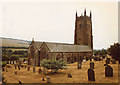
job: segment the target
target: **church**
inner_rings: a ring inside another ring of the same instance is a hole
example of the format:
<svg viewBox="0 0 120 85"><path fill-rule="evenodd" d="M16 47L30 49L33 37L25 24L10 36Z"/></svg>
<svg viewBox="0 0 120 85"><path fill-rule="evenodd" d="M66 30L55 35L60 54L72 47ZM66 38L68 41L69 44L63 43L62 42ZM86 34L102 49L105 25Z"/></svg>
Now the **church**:
<svg viewBox="0 0 120 85"><path fill-rule="evenodd" d="M91 11L89 16L86 15L86 8L84 11L84 15L78 16L76 11L75 29L74 40L74 44L64 43L58 43L46 42L42 42L34 41L34 38L32 41L30 45L29 44L28 53L28 65L40 66L40 62L44 59L57 60L62 59L62 60L67 62L70 63L78 62L81 58L90 57L92 56L93 50L93 43L92 26L92 15Z"/></svg>

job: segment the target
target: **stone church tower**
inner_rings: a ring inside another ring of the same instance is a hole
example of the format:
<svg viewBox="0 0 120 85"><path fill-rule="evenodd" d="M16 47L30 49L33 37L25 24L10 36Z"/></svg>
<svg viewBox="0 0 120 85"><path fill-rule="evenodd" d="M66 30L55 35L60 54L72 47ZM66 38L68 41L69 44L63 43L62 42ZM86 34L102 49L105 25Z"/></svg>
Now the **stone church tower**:
<svg viewBox="0 0 120 85"><path fill-rule="evenodd" d="M77 16L77 11L76 14L75 28L74 43L74 44L79 45L85 45L90 46L93 50L93 43L92 28L92 15L90 11L90 16L87 16L86 13L86 8L84 11L84 15L83 17L82 13L80 17Z"/></svg>

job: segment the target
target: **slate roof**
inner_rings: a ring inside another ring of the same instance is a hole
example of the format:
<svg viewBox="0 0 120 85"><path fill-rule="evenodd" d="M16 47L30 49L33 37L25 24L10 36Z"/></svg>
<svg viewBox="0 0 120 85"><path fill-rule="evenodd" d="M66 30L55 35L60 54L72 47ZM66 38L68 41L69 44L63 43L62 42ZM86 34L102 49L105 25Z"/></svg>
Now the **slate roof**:
<svg viewBox="0 0 120 85"><path fill-rule="evenodd" d="M63 43L56 43L48 42L44 42L45 45L46 44L50 50L50 52L91 52L92 50L89 46L83 45L78 45ZM42 42L34 42L37 48L38 50L42 44L44 43Z"/></svg>

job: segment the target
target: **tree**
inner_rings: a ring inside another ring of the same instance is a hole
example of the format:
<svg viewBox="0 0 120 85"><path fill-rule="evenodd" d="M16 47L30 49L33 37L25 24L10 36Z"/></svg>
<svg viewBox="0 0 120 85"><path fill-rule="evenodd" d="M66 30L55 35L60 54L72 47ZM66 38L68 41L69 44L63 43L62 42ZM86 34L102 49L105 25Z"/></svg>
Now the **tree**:
<svg viewBox="0 0 120 85"><path fill-rule="evenodd" d="M108 50L110 56L111 55L113 59L117 60L117 62L118 60L120 64L120 44L118 43L114 43L114 44L113 46L112 44Z"/></svg>
<svg viewBox="0 0 120 85"><path fill-rule="evenodd" d="M47 68L47 69L51 69L51 72L57 72L60 68L62 70L63 69L67 69L65 67L67 63L61 60L48 60L44 59L41 63L41 66Z"/></svg>

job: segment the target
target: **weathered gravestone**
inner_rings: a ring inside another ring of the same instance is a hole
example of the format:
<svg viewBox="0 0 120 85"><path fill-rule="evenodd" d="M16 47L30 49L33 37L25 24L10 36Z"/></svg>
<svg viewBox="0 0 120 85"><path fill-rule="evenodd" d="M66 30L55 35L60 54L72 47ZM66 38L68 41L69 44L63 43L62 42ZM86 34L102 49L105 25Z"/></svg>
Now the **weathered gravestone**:
<svg viewBox="0 0 120 85"><path fill-rule="evenodd" d="M68 78L72 78L72 75L70 74L68 74Z"/></svg>
<svg viewBox="0 0 120 85"><path fill-rule="evenodd" d="M90 68L89 70L88 68L88 81L95 81L95 74L94 70Z"/></svg>
<svg viewBox="0 0 120 85"><path fill-rule="evenodd" d="M17 71L15 71L15 75L17 75Z"/></svg>
<svg viewBox="0 0 120 85"><path fill-rule="evenodd" d="M5 70L5 68L2 68L3 73Z"/></svg>
<svg viewBox="0 0 120 85"><path fill-rule="evenodd" d="M18 65L18 69L20 70L20 65Z"/></svg>
<svg viewBox="0 0 120 85"><path fill-rule="evenodd" d="M82 63L81 61L79 62L78 62L77 66L78 64L78 69L81 69Z"/></svg>
<svg viewBox="0 0 120 85"><path fill-rule="evenodd" d="M17 67L18 66L14 65L15 69L17 69Z"/></svg>
<svg viewBox="0 0 120 85"><path fill-rule="evenodd" d="M29 65L27 70L30 71L30 68Z"/></svg>
<svg viewBox="0 0 120 85"><path fill-rule="evenodd" d="M47 79L47 83L48 83L52 82L50 81L50 77L47 76L46 79Z"/></svg>
<svg viewBox="0 0 120 85"><path fill-rule="evenodd" d="M43 74L46 74L46 70L44 66L43 69Z"/></svg>
<svg viewBox="0 0 120 85"><path fill-rule="evenodd" d="M105 77L113 77L113 68L110 66L108 64L106 68L105 66Z"/></svg>
<svg viewBox="0 0 120 85"><path fill-rule="evenodd" d="M42 77L42 81L45 81L44 77L43 79Z"/></svg>
<svg viewBox="0 0 120 85"><path fill-rule="evenodd" d="M39 75L42 71L39 67L38 72Z"/></svg>
<svg viewBox="0 0 120 85"><path fill-rule="evenodd" d="M35 67L33 67L33 72L35 72Z"/></svg>
<svg viewBox="0 0 120 85"><path fill-rule="evenodd" d="M25 67L26 69L26 64Z"/></svg>
<svg viewBox="0 0 120 85"><path fill-rule="evenodd" d="M93 69L94 69L94 62L90 62L90 68Z"/></svg>

